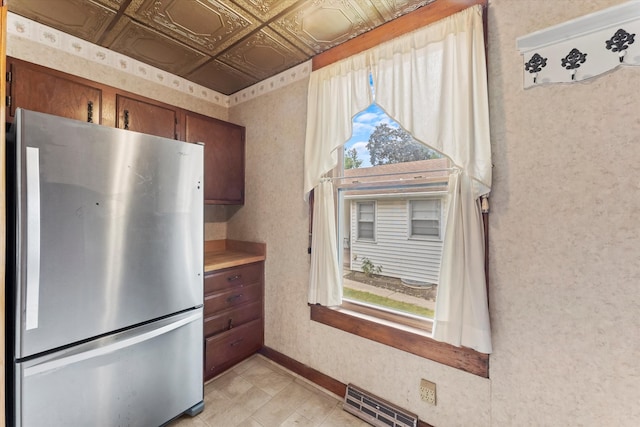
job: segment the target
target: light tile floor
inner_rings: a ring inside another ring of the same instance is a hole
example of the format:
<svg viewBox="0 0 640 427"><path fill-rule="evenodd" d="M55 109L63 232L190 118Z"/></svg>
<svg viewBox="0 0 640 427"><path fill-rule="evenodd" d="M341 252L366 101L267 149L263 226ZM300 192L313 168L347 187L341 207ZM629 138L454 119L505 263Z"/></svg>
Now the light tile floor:
<svg viewBox="0 0 640 427"><path fill-rule="evenodd" d="M171 423L167 427L290 427L294 426L311 427L365 427L370 425L342 410L342 399L308 382L297 375L274 363L260 355L254 355L214 379L205 385L204 394L205 408L203 412L195 417L183 416Z"/></svg>

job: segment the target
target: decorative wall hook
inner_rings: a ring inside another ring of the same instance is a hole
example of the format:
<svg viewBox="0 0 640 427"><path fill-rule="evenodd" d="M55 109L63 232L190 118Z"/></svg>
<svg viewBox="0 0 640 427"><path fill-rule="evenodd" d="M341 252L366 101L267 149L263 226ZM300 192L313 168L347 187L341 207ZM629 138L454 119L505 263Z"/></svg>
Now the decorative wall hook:
<svg viewBox="0 0 640 427"><path fill-rule="evenodd" d="M556 83L571 83L595 78L621 66L640 66L640 43L635 43L635 36L640 33L640 0L631 0L624 3L608 8L543 29L518 38L516 46L522 55L523 65L523 87L527 88Z"/></svg>
<svg viewBox="0 0 640 427"><path fill-rule="evenodd" d="M586 58L587 54L580 52L577 48L573 48L567 56L561 60L561 64L565 69L570 70L571 74L571 80L574 80L575 78L576 69L586 62Z"/></svg>
<svg viewBox="0 0 640 427"><path fill-rule="evenodd" d="M536 83L537 78L538 74L547 64L547 58L543 58L542 56L537 53L536 52L526 64L525 62L525 70L529 71L529 73L533 74L533 82Z"/></svg>
<svg viewBox="0 0 640 427"><path fill-rule="evenodd" d="M618 29L614 35L610 39L606 41L606 49L610 50L613 52L618 52L619 58L619 62L622 63L625 55L629 46L634 43L635 33L631 34L623 29Z"/></svg>

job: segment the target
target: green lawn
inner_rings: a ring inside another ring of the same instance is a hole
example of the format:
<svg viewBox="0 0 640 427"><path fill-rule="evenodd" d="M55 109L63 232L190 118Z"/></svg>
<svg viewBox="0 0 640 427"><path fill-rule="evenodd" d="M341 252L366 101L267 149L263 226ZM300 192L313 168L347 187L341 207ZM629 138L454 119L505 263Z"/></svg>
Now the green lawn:
<svg viewBox="0 0 640 427"><path fill-rule="evenodd" d="M344 297L355 300L403 312L425 317L429 318L433 318L434 313L433 310L408 303L403 302L380 296L367 292L361 291L346 287L343 288Z"/></svg>

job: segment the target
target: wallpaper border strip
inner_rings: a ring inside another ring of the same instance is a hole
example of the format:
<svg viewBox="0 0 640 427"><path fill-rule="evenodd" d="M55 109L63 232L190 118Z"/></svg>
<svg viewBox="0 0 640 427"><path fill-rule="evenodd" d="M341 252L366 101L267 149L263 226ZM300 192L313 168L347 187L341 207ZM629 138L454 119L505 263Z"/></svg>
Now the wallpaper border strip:
<svg viewBox="0 0 640 427"><path fill-rule="evenodd" d="M7 33L10 43L11 37L23 38L50 48L62 51L98 64L105 65L121 72L130 74L153 82L223 107L229 107L240 104L309 76L311 72L311 60L305 62L235 93L228 96L134 59L23 17L8 11L7 18ZM46 62L38 65L47 66Z"/></svg>

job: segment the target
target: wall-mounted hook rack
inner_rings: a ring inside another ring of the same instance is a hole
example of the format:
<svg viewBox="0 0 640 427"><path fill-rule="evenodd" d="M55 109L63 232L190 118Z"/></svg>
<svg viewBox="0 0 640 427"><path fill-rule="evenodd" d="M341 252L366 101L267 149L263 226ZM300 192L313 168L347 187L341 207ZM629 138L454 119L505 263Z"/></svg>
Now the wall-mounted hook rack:
<svg viewBox="0 0 640 427"><path fill-rule="evenodd" d="M571 83L595 77L622 65L640 65L640 43L635 43L635 36L640 33L640 0L635 0L622 4L517 38L517 48L523 56L524 88L552 83Z"/></svg>

